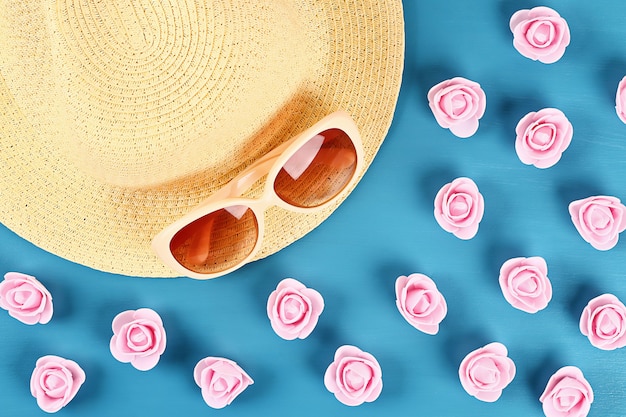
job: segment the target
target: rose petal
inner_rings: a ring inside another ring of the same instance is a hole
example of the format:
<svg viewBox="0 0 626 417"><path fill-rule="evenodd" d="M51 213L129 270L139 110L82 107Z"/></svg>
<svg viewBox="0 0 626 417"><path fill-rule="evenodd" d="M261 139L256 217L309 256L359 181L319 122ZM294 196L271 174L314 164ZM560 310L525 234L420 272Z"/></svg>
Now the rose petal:
<svg viewBox="0 0 626 417"><path fill-rule="evenodd" d="M515 12L512 16L509 23L510 30L513 32L518 25L529 19L529 16L530 10L523 9Z"/></svg>
<svg viewBox="0 0 626 417"><path fill-rule="evenodd" d="M479 127L479 120L472 118L455 124L450 127L450 131L455 135L460 138L468 138L475 134Z"/></svg>
<svg viewBox="0 0 626 417"><path fill-rule="evenodd" d="M480 391L475 394L475 397L480 400L486 402L494 402L498 400L501 396L503 391L502 390L498 390L496 391Z"/></svg>
<svg viewBox="0 0 626 417"><path fill-rule="evenodd" d="M292 278L286 278L281 281L278 284L276 289L280 291L286 289L293 291L298 291L306 288L306 286L302 283Z"/></svg>
<svg viewBox="0 0 626 417"><path fill-rule="evenodd" d="M118 341L118 337L119 336L115 335L111 338L109 346L111 353L114 358L120 362L125 363L129 363L134 357L134 353L128 353L123 351L123 342L122 344Z"/></svg>
<svg viewBox="0 0 626 417"><path fill-rule="evenodd" d="M134 320L134 310L129 310L120 313L113 318L112 325L112 329L115 335L121 332L122 327L126 325Z"/></svg>
<svg viewBox="0 0 626 417"><path fill-rule="evenodd" d="M626 76L620 80L618 84L615 101L616 103L615 109L618 116L621 121L626 124Z"/></svg>
<svg viewBox="0 0 626 417"><path fill-rule="evenodd" d="M318 311L321 313L325 307L324 300L320 293L314 289L305 287L301 291L302 294L308 298L311 303L311 307L314 311Z"/></svg>
<svg viewBox="0 0 626 417"><path fill-rule="evenodd" d="M160 356L156 355L150 355L148 356L135 356L130 362L135 369L142 371L146 371L151 369L155 367L160 360Z"/></svg>
<svg viewBox="0 0 626 417"><path fill-rule="evenodd" d="M152 322L159 326L163 326L162 320L159 314L154 311L154 310L146 308L141 308L134 311L133 316L135 320L144 320L147 322Z"/></svg>
<svg viewBox="0 0 626 417"><path fill-rule="evenodd" d="M337 363L333 361L327 368L324 375L324 383L326 387L330 392L334 393L338 391L339 389L338 385L338 381L336 377L337 371Z"/></svg>

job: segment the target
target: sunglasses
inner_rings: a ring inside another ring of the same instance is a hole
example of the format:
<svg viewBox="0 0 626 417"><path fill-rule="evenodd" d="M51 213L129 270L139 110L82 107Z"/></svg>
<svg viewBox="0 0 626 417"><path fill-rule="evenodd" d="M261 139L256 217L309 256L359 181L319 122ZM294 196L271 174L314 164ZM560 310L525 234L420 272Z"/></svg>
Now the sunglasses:
<svg viewBox="0 0 626 417"><path fill-rule="evenodd" d="M152 241L152 247L161 260L172 269L186 276L203 279L218 277L233 271L248 263L262 246L264 231L264 214L267 209L276 206L298 213L305 213L323 209L333 204L345 189L349 189L355 184L364 164L362 142L356 125L347 112L339 111L325 117L315 124L262 157L190 212L161 231ZM266 175L264 189L258 198L241 197L253 185Z"/></svg>

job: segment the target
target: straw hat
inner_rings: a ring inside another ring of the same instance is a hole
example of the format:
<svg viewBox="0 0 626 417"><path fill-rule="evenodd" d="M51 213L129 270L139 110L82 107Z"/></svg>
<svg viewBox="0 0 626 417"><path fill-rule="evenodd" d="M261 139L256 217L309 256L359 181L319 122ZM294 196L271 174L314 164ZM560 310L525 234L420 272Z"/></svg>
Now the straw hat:
<svg viewBox="0 0 626 417"><path fill-rule="evenodd" d="M269 1L197 0L88 0L22 1L0 0L0 221L17 234L45 250L72 261L107 272L146 277L175 276L152 252L150 241L165 226L182 216L256 159L331 112L342 108L353 116L363 137L367 165L372 161L389 128L398 95L403 66L404 36L401 0L273 0ZM257 258L270 255L305 235L329 216L336 206L315 214L295 214L276 207L267 211L265 243Z"/></svg>

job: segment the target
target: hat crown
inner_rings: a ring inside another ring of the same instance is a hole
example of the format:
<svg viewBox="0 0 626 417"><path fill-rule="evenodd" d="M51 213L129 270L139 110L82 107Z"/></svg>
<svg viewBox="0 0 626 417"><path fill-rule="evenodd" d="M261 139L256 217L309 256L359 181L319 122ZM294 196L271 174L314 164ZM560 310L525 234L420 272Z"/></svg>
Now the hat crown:
<svg viewBox="0 0 626 417"><path fill-rule="evenodd" d="M36 131L45 133L50 142L49 150L103 183L126 187L152 187L203 172L229 173L251 155L241 155L252 148L251 141L265 140L267 145L254 144L255 152L265 151L276 143L277 138L259 138L254 136L290 100L302 94L299 90L303 80L312 78L322 65L323 51L313 48L309 29L290 0L246 2L174 0L163 2L144 0L59 0L55 2L27 2L3 0L2 10L14 10L0 20L0 33L10 47L0 51L0 70L14 98Z"/></svg>
<svg viewBox="0 0 626 417"><path fill-rule="evenodd" d="M120 35L121 44L126 44L129 50L141 53L154 44L158 34L158 21L155 14L148 12L152 5L144 0L137 1L119 0L111 0L111 8L113 11L110 22L104 23L109 33L116 33Z"/></svg>

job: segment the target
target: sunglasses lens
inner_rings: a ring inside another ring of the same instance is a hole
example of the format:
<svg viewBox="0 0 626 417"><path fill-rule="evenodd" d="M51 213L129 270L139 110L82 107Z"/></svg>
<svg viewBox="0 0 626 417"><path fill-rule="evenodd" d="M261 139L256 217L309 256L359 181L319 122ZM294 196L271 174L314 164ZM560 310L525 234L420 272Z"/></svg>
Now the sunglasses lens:
<svg viewBox="0 0 626 417"><path fill-rule="evenodd" d="M275 192L281 199L294 206L309 208L321 205L332 199L341 192L352 178L356 170L357 158L357 152L351 139L345 132L339 129L329 129L318 134L305 143L285 164L279 172L274 183Z"/></svg>
<svg viewBox="0 0 626 417"><path fill-rule="evenodd" d="M175 234L170 243L170 249L173 256L181 265L190 270L199 273L215 273L223 271L239 263L253 251L258 238L258 224L257 219L253 211L245 206L238 205L224 208L208 214L190 223Z"/></svg>

